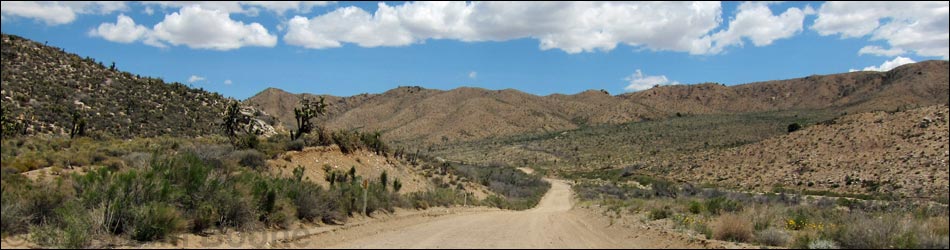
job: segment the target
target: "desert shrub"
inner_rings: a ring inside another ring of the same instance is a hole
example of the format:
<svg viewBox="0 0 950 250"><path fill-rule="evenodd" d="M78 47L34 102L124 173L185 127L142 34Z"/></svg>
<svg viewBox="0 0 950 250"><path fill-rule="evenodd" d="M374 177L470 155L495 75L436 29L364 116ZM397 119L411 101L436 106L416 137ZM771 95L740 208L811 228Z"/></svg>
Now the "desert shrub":
<svg viewBox="0 0 950 250"><path fill-rule="evenodd" d="M48 167L52 164L38 153L32 152L34 153L27 153L14 158L9 167L16 169L20 172L24 172Z"/></svg>
<svg viewBox="0 0 950 250"><path fill-rule="evenodd" d="M839 231L834 233L835 240L840 243L842 247L854 249L878 249L891 247L897 237L902 235L901 223L893 216L884 216L880 218L869 217L864 214L851 214L846 216L843 220L848 222L839 226Z"/></svg>
<svg viewBox="0 0 950 250"><path fill-rule="evenodd" d="M230 154L234 151L233 146L226 144L214 144L210 145L204 145L192 147L189 147L183 150L186 153L190 153L194 155L200 159L207 162L212 161L224 159Z"/></svg>
<svg viewBox="0 0 950 250"><path fill-rule="evenodd" d="M358 132L354 131L340 130L340 131L332 133L332 138L335 144L339 146L341 150L344 154L349 154L361 149L362 143L361 138Z"/></svg>
<svg viewBox="0 0 950 250"><path fill-rule="evenodd" d="M126 166L139 169L146 168L153 156L149 153L139 152L135 152L122 156L122 160L126 162Z"/></svg>
<svg viewBox="0 0 950 250"><path fill-rule="evenodd" d="M32 226L30 230L30 234L31 240L42 246L49 247L72 249L88 248L92 240L94 229L93 224L85 210L83 210L74 203L70 203L56 209L55 213L56 217L48 222Z"/></svg>
<svg viewBox="0 0 950 250"><path fill-rule="evenodd" d="M380 132L377 131L372 133L362 133L360 136L363 145L368 149L379 155L387 155L389 151L388 145L382 140Z"/></svg>
<svg viewBox="0 0 950 250"><path fill-rule="evenodd" d="M651 219L656 220L665 219L671 216L672 215L672 211L669 206L664 206L661 208L655 208L651 209L649 213Z"/></svg>
<svg viewBox="0 0 950 250"><path fill-rule="evenodd" d="M285 147L286 151L302 151L305 146L305 142L302 140L295 140L293 141L287 142L286 146Z"/></svg>
<svg viewBox="0 0 950 250"><path fill-rule="evenodd" d="M798 123L791 123L793 124L789 124L787 128L787 132L790 133L800 130L803 127Z"/></svg>
<svg viewBox="0 0 950 250"><path fill-rule="evenodd" d="M2 197L0 197L0 210L0 234L4 235L22 233L26 232L28 224L30 220L29 214L25 207L25 202L22 196L19 195L21 188L25 188L24 186L28 185L28 180L20 175L10 175L4 174L2 184Z"/></svg>
<svg viewBox="0 0 950 250"><path fill-rule="evenodd" d="M668 181L655 179L651 186L654 192L656 197L661 197L676 198L678 191L676 185Z"/></svg>
<svg viewBox="0 0 950 250"><path fill-rule="evenodd" d="M428 191L410 193L407 198L410 202L411 206L417 209L425 209L430 207L441 206L446 207L453 204L460 204L461 203L462 194L456 190L451 188L436 188L436 189ZM496 195L492 195L487 197L485 202L498 207L504 206L505 199Z"/></svg>
<svg viewBox="0 0 950 250"><path fill-rule="evenodd" d="M253 200L243 192L236 189L222 191L222 192L214 198L215 206L218 215L220 216L217 222L221 227L248 228L255 220Z"/></svg>
<svg viewBox="0 0 950 250"><path fill-rule="evenodd" d="M306 146L329 146L333 144L334 140L331 133L325 128L321 126L317 126L312 133L304 134L301 138L303 142L304 142Z"/></svg>
<svg viewBox="0 0 950 250"><path fill-rule="evenodd" d="M755 233L756 242L763 245L770 246L784 246L788 243L790 236L786 231L779 229L770 228L763 230Z"/></svg>
<svg viewBox="0 0 950 250"><path fill-rule="evenodd" d="M261 144L259 138L254 134L246 134L233 139L234 140L233 144L235 148L240 150L255 149L259 149Z"/></svg>
<svg viewBox="0 0 950 250"><path fill-rule="evenodd" d="M71 203L56 210L60 226L63 231L63 236L60 243L60 247L73 249L86 248L91 244L95 229L88 213L83 209L74 203Z"/></svg>
<svg viewBox="0 0 950 250"><path fill-rule="evenodd" d="M206 230L213 227L217 221L220 216L218 215L217 210L212 206L210 202L204 202L197 205L197 208L190 211L189 210L185 217L191 218L188 228L189 232L199 234L203 233Z"/></svg>
<svg viewBox="0 0 950 250"><path fill-rule="evenodd" d="M104 166L113 170L118 170L126 167L127 165L126 164L123 160L115 158L110 158L100 163Z"/></svg>
<svg viewBox="0 0 950 250"><path fill-rule="evenodd" d="M522 210L534 207L544 194L550 188L550 184L542 180L540 176L529 175L512 167L499 165L487 166L476 166L460 164L451 164L447 165L443 165L446 171L455 175L469 179L478 180L492 192L502 195L505 201L500 203L491 203L498 207L508 209Z"/></svg>
<svg viewBox="0 0 950 250"><path fill-rule="evenodd" d="M330 198L329 193L323 191L321 187L309 182L302 182L294 189L288 193L293 201L297 211L297 217L302 220L314 222L319 221L329 224L334 224L340 222L345 221L337 201Z"/></svg>
<svg viewBox="0 0 950 250"><path fill-rule="evenodd" d="M688 207L688 211L693 214L698 214L702 213L703 209L702 205L700 202L696 201L690 201Z"/></svg>
<svg viewBox="0 0 950 250"><path fill-rule="evenodd" d="M242 166L257 170L261 170L265 165L266 156L263 154L255 150L239 150L241 151L236 151L231 154L231 159L234 159Z"/></svg>
<svg viewBox="0 0 950 250"><path fill-rule="evenodd" d="M720 240L738 242L750 242L753 238L753 229L751 223L746 219L733 214L727 214L718 219L714 234L714 239Z"/></svg>
<svg viewBox="0 0 950 250"><path fill-rule="evenodd" d="M753 225L754 230L759 231L765 230L771 228L773 224L779 220L779 216L778 215L780 212L779 208L772 206L766 206L744 212L744 216L750 219Z"/></svg>
<svg viewBox="0 0 950 250"><path fill-rule="evenodd" d="M131 225L131 238L140 241L151 241L165 239L172 234L183 230L186 225L185 221L180 218L180 214L173 206L160 203L154 202L133 208L133 219Z"/></svg>
<svg viewBox="0 0 950 250"><path fill-rule="evenodd" d="M816 239L811 241L807 243L807 249L838 249L840 248L837 244L836 242L830 240L820 239Z"/></svg>
<svg viewBox="0 0 950 250"><path fill-rule="evenodd" d="M25 198L27 202L26 207L26 211L31 214L29 215L32 224L42 224L47 223L56 218L56 209L62 205L70 198L65 186L62 181L58 181L54 184L48 184L49 186L44 187L40 186L30 187Z"/></svg>
<svg viewBox="0 0 950 250"><path fill-rule="evenodd" d="M272 210L264 214L262 221L266 226L284 229L288 228L293 219L296 219L297 215L296 207L290 199L283 197L275 199Z"/></svg>
<svg viewBox="0 0 950 250"><path fill-rule="evenodd" d="M742 210L742 204L736 201L723 197L717 197L706 200L704 206L707 212L714 215L718 215L722 212L738 212Z"/></svg>
<svg viewBox="0 0 950 250"><path fill-rule="evenodd" d="M64 236L64 232L56 226L48 224L32 225L29 230L29 237L31 241L41 246L48 247L61 247Z"/></svg>

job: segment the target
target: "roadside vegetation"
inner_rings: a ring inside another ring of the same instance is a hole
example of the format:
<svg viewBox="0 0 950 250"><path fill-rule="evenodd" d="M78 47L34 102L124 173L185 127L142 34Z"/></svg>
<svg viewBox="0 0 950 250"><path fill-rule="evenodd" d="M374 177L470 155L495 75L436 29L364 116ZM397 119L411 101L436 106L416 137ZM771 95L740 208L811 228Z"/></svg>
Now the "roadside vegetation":
<svg viewBox="0 0 950 250"><path fill-rule="evenodd" d="M46 247L82 248L109 245L101 239L116 239L130 242L171 241L180 233L210 234L232 230L283 229L297 222L331 224L344 224L349 217L363 213L363 191L368 194L366 215L393 212L396 207L422 209L438 206L479 205L511 209L524 209L534 206L547 189L547 183L510 167L495 166L482 169L472 166L451 166L449 175L462 177L454 183L440 182L427 192L399 193L403 183L384 174L380 176L359 176L353 170L328 172L329 189L302 178L303 168L295 169L293 177L281 177L268 171L266 161L277 158L283 152L314 146L339 145L345 154L363 150L391 156L396 160L410 161L434 172L441 169L443 165L421 160L428 157L390 149L380 139L380 134L355 131L318 131L291 141L287 135L279 135L264 139L238 134L231 139L220 136L197 138L164 137L146 138L94 140L90 138L46 135L6 138L2 143L2 236L27 234L31 241ZM476 200L460 185L464 181L484 183L497 194L483 200Z"/></svg>
<svg viewBox="0 0 950 250"><path fill-rule="evenodd" d="M842 248L846 249L919 248L948 249L948 209L946 205L929 202L866 200L844 197L813 196L800 193L767 192L761 193L740 192L714 187L701 187L685 183L676 183L652 177L626 173L606 174L602 172L578 172L568 176L578 182L573 187L582 204L602 206L607 215L613 217L634 216L645 221L656 220L668 220L679 230L708 239L747 243L761 246L816 249Z"/></svg>

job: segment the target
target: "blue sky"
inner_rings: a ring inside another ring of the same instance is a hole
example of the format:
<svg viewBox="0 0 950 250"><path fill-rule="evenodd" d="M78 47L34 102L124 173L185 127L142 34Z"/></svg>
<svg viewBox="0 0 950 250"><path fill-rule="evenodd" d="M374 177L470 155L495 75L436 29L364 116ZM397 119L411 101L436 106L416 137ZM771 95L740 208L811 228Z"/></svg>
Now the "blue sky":
<svg viewBox="0 0 950 250"><path fill-rule="evenodd" d="M900 64L926 60L946 60L948 48L948 2L910 3L835 3L813 2L759 3L734 2L676 3L534 3L318 2L277 5L242 3L156 3L124 2L112 3L2 2L2 32L21 36L107 63L115 62L121 70L183 83L243 100L270 86L290 91L346 96L364 93L380 93L398 86L414 85L445 90L464 86L497 89L511 88L539 95L558 93L572 94L591 89L604 89L613 94L641 90L653 85L717 82L729 85L861 70L886 70Z"/></svg>

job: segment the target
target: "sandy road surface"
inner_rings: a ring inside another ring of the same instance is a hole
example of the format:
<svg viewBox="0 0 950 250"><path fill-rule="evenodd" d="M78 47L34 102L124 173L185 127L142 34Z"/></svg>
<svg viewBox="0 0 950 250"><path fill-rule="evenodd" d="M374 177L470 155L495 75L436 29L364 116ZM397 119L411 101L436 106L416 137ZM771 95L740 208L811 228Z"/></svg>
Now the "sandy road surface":
<svg viewBox="0 0 950 250"><path fill-rule="evenodd" d="M572 207L571 187L562 180L549 180L552 185L550 190L542 199L536 208L525 211L498 211L442 217L417 224L408 224L403 227L377 231L368 230L360 233L323 235L319 237L299 239L291 244L296 247L333 248L636 248L645 247L627 242L623 239L610 238L608 233L600 232L598 227L592 226L573 213L569 213Z"/></svg>

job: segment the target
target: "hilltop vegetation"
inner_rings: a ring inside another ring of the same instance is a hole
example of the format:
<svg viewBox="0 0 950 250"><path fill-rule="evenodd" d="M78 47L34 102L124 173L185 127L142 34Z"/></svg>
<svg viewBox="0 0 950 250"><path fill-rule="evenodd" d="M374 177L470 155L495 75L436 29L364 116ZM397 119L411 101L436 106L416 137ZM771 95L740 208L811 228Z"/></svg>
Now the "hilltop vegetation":
<svg viewBox="0 0 950 250"><path fill-rule="evenodd" d="M121 66L114 63L106 64L16 36L3 34L2 39L0 81L2 87L4 134L69 134L72 129L81 122L85 124L82 133L98 137L150 137L162 135L171 136L199 136L220 133L220 116L230 104L237 102L219 94L191 88L179 83L167 83L158 78L144 77L121 71ZM254 110L245 110L249 117L275 123L264 114ZM253 125L262 130L273 130L267 122Z"/></svg>

